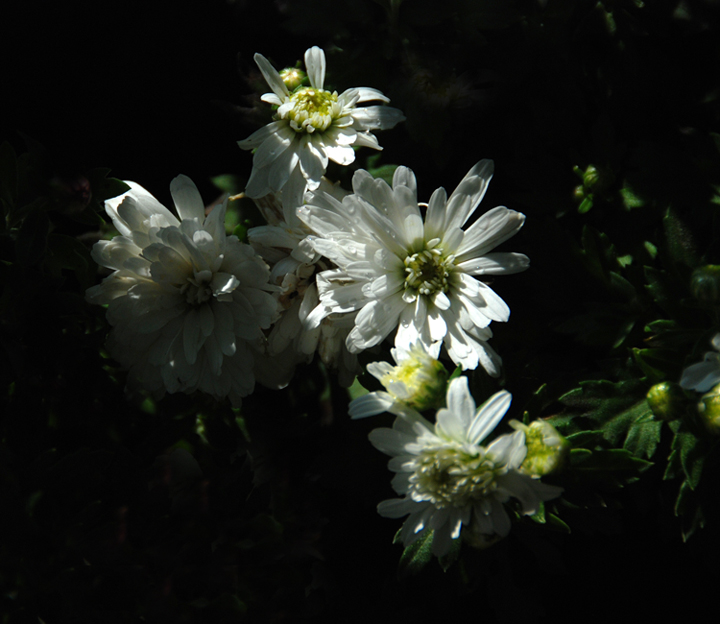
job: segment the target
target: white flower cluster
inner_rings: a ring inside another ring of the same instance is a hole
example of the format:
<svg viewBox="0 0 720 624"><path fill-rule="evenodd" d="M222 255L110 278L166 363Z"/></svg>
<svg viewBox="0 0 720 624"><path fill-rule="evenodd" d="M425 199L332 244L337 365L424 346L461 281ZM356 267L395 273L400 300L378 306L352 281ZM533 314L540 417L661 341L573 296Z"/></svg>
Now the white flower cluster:
<svg viewBox="0 0 720 624"><path fill-rule="evenodd" d="M397 416L393 429L377 429L369 436L376 447L392 456L393 486L402 497L379 504L380 514L391 517L409 515L401 534L406 546L432 529L434 554L443 555L465 526L464 537L478 545L506 535L511 523L504 504L514 498L523 514L536 513L540 502L557 496L561 489L540 483L539 475L521 468L527 454L526 427L482 445L510 405L510 394L499 391L477 411L465 376L447 383L448 372L438 359L442 351L464 371L481 366L490 376L499 377L502 361L489 344L491 323L509 320L509 307L482 279L526 270L529 260L524 254L492 251L522 228L525 216L500 205L473 218L493 175L493 161L483 159L473 166L449 197L443 187L434 191L427 204L418 202L416 178L410 168L397 167L391 185L361 169L353 177L350 192L324 179L329 160L344 166L353 163L357 147L381 149L372 131L392 128L405 118L379 90L353 87L340 94L325 89L325 54L315 46L304 53L309 85L305 86L300 70L277 72L260 53L254 58L272 91L261 98L275 107L274 120L238 144L255 152L245 195L253 199L268 224L248 229L248 245L225 232L226 201L207 212L192 180L180 175L170 184L177 217L135 182L127 193L106 202L106 210L120 236L95 244L93 259L113 273L86 293L88 302L105 305L112 329L107 344L111 356L129 370L128 387L154 393L200 391L238 406L258 382L279 388L288 382L296 365L317 355L348 387L361 370L356 355L392 336L396 364L376 362L367 367L386 389L357 398L349 408L354 419L389 411ZM438 410L434 425L419 413ZM380 105L358 106L374 100Z"/></svg>

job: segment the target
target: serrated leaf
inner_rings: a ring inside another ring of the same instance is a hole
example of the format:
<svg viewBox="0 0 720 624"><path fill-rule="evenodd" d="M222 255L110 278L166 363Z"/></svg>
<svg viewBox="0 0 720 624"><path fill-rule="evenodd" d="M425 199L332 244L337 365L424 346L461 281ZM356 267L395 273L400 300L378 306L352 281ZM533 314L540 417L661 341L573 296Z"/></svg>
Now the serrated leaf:
<svg viewBox="0 0 720 624"><path fill-rule="evenodd" d="M624 443L624 448L630 451L634 455L638 457L644 456L651 459L655 451L660 440L662 426L662 422L654 420L649 406L647 406L648 414L637 419L629 430Z"/></svg>
<svg viewBox="0 0 720 624"><path fill-rule="evenodd" d="M405 548L401 556L398 567L398 576L401 578L417 574L423 569L432 558L432 552L433 530L426 529L417 540Z"/></svg>
<svg viewBox="0 0 720 624"><path fill-rule="evenodd" d="M673 440L671 448L673 452L677 452L677 457L684 474L688 485L692 490L696 489L700 481L701 476L704 463L707 455L704 443L691 432L681 427L677 432Z"/></svg>
<svg viewBox="0 0 720 624"><path fill-rule="evenodd" d="M625 443L633 427L641 426L652 414L645 398L647 383L641 380L632 380L615 383L603 380L581 382L581 387L570 392L560 398L561 402L577 413L576 417L589 420L598 425L597 429L601 430L605 439L614 446L619 446L621 442ZM642 441L643 445L638 451L643 453L654 452L654 447L650 437L653 429L646 429L641 437L639 432L633 433L633 443Z"/></svg>

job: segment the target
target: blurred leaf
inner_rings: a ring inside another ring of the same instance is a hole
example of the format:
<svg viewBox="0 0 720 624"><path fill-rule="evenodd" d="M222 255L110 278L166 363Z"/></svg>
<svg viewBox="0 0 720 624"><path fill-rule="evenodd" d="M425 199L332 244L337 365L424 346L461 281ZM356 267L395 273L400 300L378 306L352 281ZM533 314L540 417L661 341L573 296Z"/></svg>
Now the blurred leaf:
<svg viewBox="0 0 720 624"><path fill-rule="evenodd" d="M674 510L675 515L683 519L681 530L683 541L687 541L697 530L704 527L705 523L705 517L699 500L696 494L686 480L681 484L675 504Z"/></svg>
<svg viewBox="0 0 720 624"><path fill-rule="evenodd" d="M635 192L627 181L625 181L620 191L624 207L629 210L645 206L647 202L642 196Z"/></svg>
<svg viewBox="0 0 720 624"><path fill-rule="evenodd" d="M235 174L220 174L222 175L215 176L211 178L211 182L220 190L231 195L237 195L244 191L246 180Z"/></svg>
<svg viewBox="0 0 720 624"><path fill-rule="evenodd" d="M553 528L563 533L570 534L571 532L570 526L561 519L556 515L549 512L546 516L546 526Z"/></svg>
<svg viewBox="0 0 720 624"><path fill-rule="evenodd" d="M607 471L638 471L643 470L652 465L652 462L641 459L635 456L627 449L613 449L588 451L587 449L571 449L571 461L573 470L606 472ZM577 454L576 451L582 451L582 454Z"/></svg>
<svg viewBox="0 0 720 624"><path fill-rule="evenodd" d="M699 255L697 249L697 245L692 232L685 221L680 215L678 211L669 207L663 220L663 226L671 259L678 264L682 264L690 268L697 266L699 262Z"/></svg>
<svg viewBox="0 0 720 624"><path fill-rule="evenodd" d="M632 348L633 358L645 375L652 381L660 381L665 379L672 378L676 376L678 366L676 354L668 349L654 348L646 349Z"/></svg>
<svg viewBox="0 0 720 624"><path fill-rule="evenodd" d="M392 186L392 182L395 171L399 166L395 164L389 164L376 166L382 154L378 153L370 156L366 159L366 169L374 178L383 180L391 186Z"/></svg>

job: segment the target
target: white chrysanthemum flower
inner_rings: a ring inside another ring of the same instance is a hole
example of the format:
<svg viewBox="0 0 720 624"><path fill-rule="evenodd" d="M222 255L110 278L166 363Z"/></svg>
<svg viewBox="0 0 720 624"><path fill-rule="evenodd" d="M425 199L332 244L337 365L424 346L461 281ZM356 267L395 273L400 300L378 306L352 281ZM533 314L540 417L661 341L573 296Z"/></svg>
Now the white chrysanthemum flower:
<svg viewBox="0 0 720 624"><path fill-rule="evenodd" d="M703 361L689 366L683 370L682 376L680 382L680 386L685 389L692 390L703 393L707 392L714 386L720 383L720 333L716 333L711 342L715 351L706 352Z"/></svg>
<svg viewBox="0 0 720 624"><path fill-rule="evenodd" d="M325 365L338 372L340 385L349 386L361 371L356 355L350 354L345 346L345 340L354 325L355 314L331 315L323 319L319 325L308 327L305 320L318 303L315 273L329 267L329 262L316 253L310 241L314 233L296 216L297 204L282 193L272 193L255 200L256 205L269 224L248 229L248 240L254 248L271 266L271 283L280 286L280 298L281 316L273 326L267 341L267 359L271 362L283 358L280 368L287 369L291 362L295 364L311 360L316 350ZM320 188L340 200L348 194L336 184L331 184L323 177Z"/></svg>
<svg viewBox="0 0 720 624"><path fill-rule="evenodd" d="M505 391L498 392L477 409L468 389L467 377L459 377L450 383L447 393L447 408L439 409L434 426L417 413L409 417L398 417L392 429L374 429L369 436L373 446L392 457L388 467L396 473L391 485L403 498L383 501L378 506L378 512L384 517L397 518L409 515L402 528L400 536L405 546L410 545L426 531L433 530L432 552L439 557L447 553L453 540L459 538L464 526L475 541L481 536L490 541L494 536L505 537L509 532L512 523L503 505L512 498L518 501L521 513L528 515L535 513L541 501L549 500L560 495L562 488L545 484L518 470L527 455L523 431L500 436L486 447L480 444L502 419L511 402L511 395Z"/></svg>
<svg viewBox="0 0 720 624"><path fill-rule="evenodd" d="M360 107L356 105L372 100L390 102L380 91L370 88L351 88L339 95L324 89L326 61L323 50L313 46L305 52L305 63L311 87L300 87L291 93L278 73L264 56L257 54L253 57L273 92L262 95L262 100L278 107L275 120L238 143L242 149L257 149L254 155L252 172L245 192L250 197L259 197L287 186L286 192L293 197L302 197L303 190L317 188L330 160L342 165L348 165L356 159L353 147L366 146L381 150L376 138L370 131L390 129L405 118L398 109L381 105Z"/></svg>
<svg viewBox="0 0 720 624"><path fill-rule="evenodd" d="M439 407L444 403L448 376L447 370L437 359L441 344L435 342L428 352L421 344L412 345L409 350L399 347L392 348L391 353L398 366L393 366L387 362L374 362L367 365L367 371L379 380L386 389L386 392L380 391L371 392L355 399L349 404L349 414L354 420L386 412L401 416L407 407L420 411Z"/></svg>
<svg viewBox="0 0 720 624"><path fill-rule="evenodd" d="M252 345L263 339L262 329L268 328L277 317L279 304L271 293L277 289L268 283L269 269L249 246L226 234L224 226L226 202L215 207L207 217L201 197L194 183L186 176L179 176L171 182L171 191L179 219L139 185L129 182L132 190L106 203L106 210L120 234L111 240L97 242L91 254L98 264L115 271L99 285L88 289L86 297L90 303L107 304L107 319L113 327L107 344L110 354L129 370L128 388L145 388L160 396L165 393L203 391L219 399L228 396L235 405L254 388Z"/></svg>
<svg viewBox="0 0 720 624"><path fill-rule="evenodd" d="M475 369L479 363L493 376L499 375L500 357L486 344L492 334L488 326L492 321L507 321L510 313L508 306L492 289L476 277L514 273L525 270L530 262L525 255L517 253L488 253L495 247L515 234L523 225L525 215L501 206L489 210L466 229L462 229L481 201L492 175L493 161L482 160L473 167L448 199L443 187L433 192L424 219L417 202L416 179L410 168L399 167L394 174L393 187L360 169L353 177L353 193L341 202L320 190L309 195L307 205L298 208L298 216L318 235L312 242L316 251L333 261L339 268L318 274L317 282L321 305L308 316L309 323L316 323L326 315L358 311L356 323L346 342L350 352L357 353L380 342L397 327L395 346L406 348L419 341L428 349L434 342L443 341L451 360L465 369Z"/></svg>

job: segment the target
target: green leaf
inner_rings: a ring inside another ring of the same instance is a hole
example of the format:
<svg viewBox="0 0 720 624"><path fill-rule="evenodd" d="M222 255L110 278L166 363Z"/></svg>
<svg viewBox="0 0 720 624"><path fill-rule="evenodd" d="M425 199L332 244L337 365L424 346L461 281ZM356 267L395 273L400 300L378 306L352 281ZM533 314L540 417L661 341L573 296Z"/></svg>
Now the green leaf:
<svg viewBox="0 0 720 624"><path fill-rule="evenodd" d="M571 532L570 526L557 516L549 512L546 516L547 522L547 526L555 529L561 532L565 533L570 534Z"/></svg>
<svg viewBox="0 0 720 624"><path fill-rule="evenodd" d="M700 481L701 476L708 449L702 440L697 437L694 433L686 429L682 424L675 435L671 447L671 452L668 469L670 468L670 463L679 460L679 464L685 476L685 480L688 486L692 489L696 489Z"/></svg>
<svg viewBox="0 0 720 624"><path fill-rule="evenodd" d="M679 315L678 303L681 298L688 294L679 292L675 285L670 279L667 272L645 266L644 270L647 283L646 289L654 301L671 316L676 317Z"/></svg>
<svg viewBox="0 0 720 624"><path fill-rule="evenodd" d="M211 178L211 182L220 190L231 195L236 195L242 192L245 187L245 180L239 176L234 174L222 174Z"/></svg>
<svg viewBox="0 0 720 624"><path fill-rule="evenodd" d="M647 201L631 187L627 180L623 182L623 186L620 190L620 194L625 208L629 210L645 206Z"/></svg>
<svg viewBox="0 0 720 624"><path fill-rule="evenodd" d="M566 436L566 438L573 448L577 449L582 448L594 447L604 438L602 430L585 430Z"/></svg>
<svg viewBox="0 0 720 624"><path fill-rule="evenodd" d="M683 541L687 541L697 530L704 527L705 523L705 517L699 500L697 495L689 485L687 481L683 481L679 490L674 509L675 515L683 519L681 530Z"/></svg>
<svg viewBox="0 0 720 624"><path fill-rule="evenodd" d="M625 449L613 449L589 451L586 449L571 449L571 465L574 470L589 471L641 471L651 466L652 462L641 459L635 456L629 451ZM576 451L584 451L582 461L576 461L572 458Z"/></svg>
<svg viewBox="0 0 720 624"><path fill-rule="evenodd" d="M676 377L678 372L677 354L667 349L646 349L632 348L633 358L645 375L652 381L660 381L669 378Z"/></svg>
<svg viewBox="0 0 720 624"><path fill-rule="evenodd" d="M438 559L439 564L445 573L449 569L454 562L458 559L461 548L462 543L462 539L453 539L451 542L450 551L446 554L442 556Z"/></svg>
<svg viewBox="0 0 720 624"><path fill-rule="evenodd" d="M699 255L697 249L697 244L691 230L683 219L678 211L669 207L663 220L663 226L670 256L675 263L682 264L688 267L693 268L699 264Z"/></svg>
<svg viewBox="0 0 720 624"><path fill-rule="evenodd" d="M381 154L377 153L368 157L366 161L366 169L374 178L383 180L391 186L395 171L398 167L398 165L392 164L377 166L376 165L380 158Z"/></svg>
<svg viewBox="0 0 720 624"><path fill-rule="evenodd" d="M647 383L643 380L632 380L615 383L604 380L581 382L581 387L561 396L560 401L574 412L578 427L582 429L590 429L582 426L583 421L588 420L595 425L594 429L602 431L603 438L616 447L621 445L639 456L643 455L650 457L654 452L660 436L660 428L652 424L652 412L645 398Z"/></svg>
<svg viewBox="0 0 720 624"><path fill-rule="evenodd" d="M426 529L417 540L405 548L399 562L398 571L398 577L403 578L417 574L423 569L432 558L432 552L433 530ZM400 530L395 537L394 542L399 541Z"/></svg>
<svg viewBox="0 0 720 624"><path fill-rule="evenodd" d="M656 421L653 417L652 412L647 405L648 410L645 415L637 419L633 424L628 433L624 443L624 448L630 451L634 455L638 457L644 456L651 459L656 449L660 439L662 426L662 422Z"/></svg>

